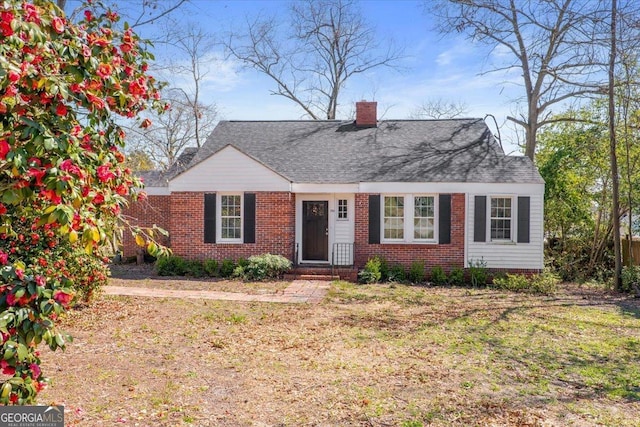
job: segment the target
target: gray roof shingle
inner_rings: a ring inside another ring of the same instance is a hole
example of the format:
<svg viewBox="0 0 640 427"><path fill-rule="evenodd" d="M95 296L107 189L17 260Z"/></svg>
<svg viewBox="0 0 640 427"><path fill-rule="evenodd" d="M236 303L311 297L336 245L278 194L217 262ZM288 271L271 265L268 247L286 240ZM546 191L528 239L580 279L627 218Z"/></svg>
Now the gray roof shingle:
<svg viewBox="0 0 640 427"><path fill-rule="evenodd" d="M221 121L198 152L194 156L187 169L203 161L226 146L231 145L294 183L413 182L544 183L534 164L526 157L506 156L493 137L482 119L449 119L445 120L383 120L374 128L356 128L353 122L335 121Z"/></svg>

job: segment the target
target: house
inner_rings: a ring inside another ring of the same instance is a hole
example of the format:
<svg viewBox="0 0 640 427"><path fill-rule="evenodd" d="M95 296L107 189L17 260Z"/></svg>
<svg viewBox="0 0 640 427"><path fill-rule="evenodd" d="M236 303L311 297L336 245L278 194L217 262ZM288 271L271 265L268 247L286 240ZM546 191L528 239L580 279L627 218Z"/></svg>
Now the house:
<svg viewBox="0 0 640 427"><path fill-rule="evenodd" d="M255 254L270 253L283 255L298 265L352 265L360 269L373 255L382 255L390 262L408 266L415 260L423 260L428 268L440 266L447 270L480 261L491 269L518 272L536 272L543 269L543 205L544 181L531 161L525 157L505 155L482 119L412 120L377 120L375 102L357 102L355 121L221 121L200 150L187 152L176 167L164 174L152 173L146 176L148 204L129 208L127 214L143 225L157 224L170 232L170 246L176 255L196 259L245 258ZM125 244L125 255L132 255L133 242Z"/></svg>

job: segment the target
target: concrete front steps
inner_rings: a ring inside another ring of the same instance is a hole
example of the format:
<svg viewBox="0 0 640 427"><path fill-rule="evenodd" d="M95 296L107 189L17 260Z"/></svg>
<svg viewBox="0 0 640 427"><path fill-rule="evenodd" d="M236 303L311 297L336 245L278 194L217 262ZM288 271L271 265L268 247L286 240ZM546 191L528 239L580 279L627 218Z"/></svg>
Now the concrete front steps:
<svg viewBox="0 0 640 427"><path fill-rule="evenodd" d="M334 267L324 265L322 266L294 266L290 273L284 275L286 280L319 280L323 281L342 280L356 282L358 270L353 267L334 266Z"/></svg>

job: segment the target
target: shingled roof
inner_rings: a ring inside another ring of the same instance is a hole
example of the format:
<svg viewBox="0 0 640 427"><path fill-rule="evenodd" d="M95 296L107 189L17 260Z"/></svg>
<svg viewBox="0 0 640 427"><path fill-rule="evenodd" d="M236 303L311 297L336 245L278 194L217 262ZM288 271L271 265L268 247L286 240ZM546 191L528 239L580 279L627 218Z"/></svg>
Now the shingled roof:
<svg viewBox="0 0 640 427"><path fill-rule="evenodd" d="M387 120L378 122L378 127L358 128L353 122L337 121L221 121L185 170L205 160L227 146L232 146L291 181L297 183L416 182L544 183L533 163L526 157L505 155L482 119L448 119L444 120Z"/></svg>

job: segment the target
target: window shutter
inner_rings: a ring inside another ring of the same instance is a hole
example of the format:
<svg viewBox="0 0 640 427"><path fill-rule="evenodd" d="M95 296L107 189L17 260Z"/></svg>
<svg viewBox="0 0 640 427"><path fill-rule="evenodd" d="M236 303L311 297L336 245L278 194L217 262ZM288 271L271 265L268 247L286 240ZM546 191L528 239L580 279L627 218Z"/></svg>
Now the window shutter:
<svg viewBox="0 0 640 427"><path fill-rule="evenodd" d="M256 204L256 193L244 193L244 212L243 243L256 243L255 228Z"/></svg>
<svg viewBox="0 0 640 427"><path fill-rule="evenodd" d="M369 195L369 244L380 244L380 195Z"/></svg>
<svg viewBox="0 0 640 427"><path fill-rule="evenodd" d="M486 230L487 226L486 213L486 196L475 196L474 225L474 242L486 242Z"/></svg>
<svg viewBox="0 0 640 427"><path fill-rule="evenodd" d="M518 201L517 238L518 243L530 243L530 197L526 196L522 197L518 197Z"/></svg>
<svg viewBox="0 0 640 427"><path fill-rule="evenodd" d="M438 220L439 230L439 244L451 244L451 194L439 194L439 216Z"/></svg>
<svg viewBox="0 0 640 427"><path fill-rule="evenodd" d="M215 243L216 233L216 193L204 194L204 243Z"/></svg>

